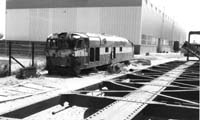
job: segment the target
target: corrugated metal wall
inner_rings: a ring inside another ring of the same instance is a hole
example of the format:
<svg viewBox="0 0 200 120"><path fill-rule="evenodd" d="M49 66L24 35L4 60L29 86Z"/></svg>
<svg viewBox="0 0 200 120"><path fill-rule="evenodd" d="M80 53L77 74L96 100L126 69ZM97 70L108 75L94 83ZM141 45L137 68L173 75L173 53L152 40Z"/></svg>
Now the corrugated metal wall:
<svg viewBox="0 0 200 120"><path fill-rule="evenodd" d="M167 16L161 11L152 4L148 2L144 2L142 8L142 33L145 34L154 36L158 38L169 39L167 40L172 40L172 36L173 26L174 21L170 18ZM174 27L176 27L175 25Z"/></svg>
<svg viewBox="0 0 200 120"><path fill-rule="evenodd" d="M141 28L140 30L141 22L141 7L92 7L88 8L52 8L30 9L7 9L7 17L6 32L7 34L6 39L11 40L22 40L41 41L45 41L47 36L51 33L58 32L69 31L74 32L84 32L103 33L112 34L124 37L129 39L136 44L140 44L140 36Z"/></svg>
<svg viewBox="0 0 200 120"><path fill-rule="evenodd" d="M105 7L122 6L141 6L142 2L141 0L7 0L7 9L12 9L33 8L57 8L74 7Z"/></svg>
<svg viewBox="0 0 200 120"><path fill-rule="evenodd" d="M128 7L114 8L110 7L112 8L103 8L100 16L102 16L100 22L101 20L100 26L101 24L101 31L103 32L112 34L121 36L126 38L134 42L134 44L140 44L141 24L141 7Z"/></svg>
<svg viewBox="0 0 200 120"><path fill-rule="evenodd" d="M183 44L187 39L186 35L187 36L186 34L185 36L185 31L179 24L175 22L175 24L174 22L175 26L179 26L174 28L173 39L175 41L180 40L180 44Z"/></svg>
<svg viewBox="0 0 200 120"><path fill-rule="evenodd" d="M161 42L162 46L162 51L168 51L169 53L169 49L171 51L173 50L168 48L173 48L173 41L184 41L186 38L186 33L183 28L182 28L172 19L164 13L151 3L150 4L149 0L143 0L142 7L142 35L150 36L156 39L157 43L153 45L145 45L141 44L141 50L144 54L144 52L148 52L154 50L156 50L153 52L157 52L156 49L158 44L158 40L159 38L164 41ZM163 43L167 43L168 44L163 44ZM153 47L154 45L154 49Z"/></svg>
<svg viewBox="0 0 200 120"><path fill-rule="evenodd" d="M151 4L144 2L142 8L142 34L145 34L159 37L161 33L162 27L162 14L158 12L157 14L153 8L152 8Z"/></svg>
<svg viewBox="0 0 200 120"><path fill-rule="evenodd" d="M100 17L101 19L100 13L102 8L77 8L77 15L76 22L75 24L77 25L76 30L78 32L86 32L101 33L100 26L101 26L100 21Z"/></svg>
<svg viewBox="0 0 200 120"><path fill-rule="evenodd" d="M7 10L6 19L6 39L8 38L12 40L16 39L16 37L19 41L21 39L24 40L28 40L29 38L29 20L30 16L29 15L29 11L19 10L15 11L17 10L9 10L8 12Z"/></svg>

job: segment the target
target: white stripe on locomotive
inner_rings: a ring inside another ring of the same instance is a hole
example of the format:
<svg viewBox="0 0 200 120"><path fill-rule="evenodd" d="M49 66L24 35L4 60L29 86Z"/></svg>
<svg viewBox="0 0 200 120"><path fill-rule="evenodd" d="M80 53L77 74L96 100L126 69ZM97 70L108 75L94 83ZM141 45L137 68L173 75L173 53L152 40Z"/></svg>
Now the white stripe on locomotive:
<svg viewBox="0 0 200 120"><path fill-rule="evenodd" d="M132 51L132 47L122 47L122 51L120 51L120 47L116 47L116 54L125 53L131 53ZM79 57L88 56L88 52L87 54L86 49L83 49L75 51L75 57ZM101 48L100 49L100 55L108 55L111 53L111 49L109 46L108 49L107 53L105 49L107 48L103 47Z"/></svg>
<svg viewBox="0 0 200 120"><path fill-rule="evenodd" d="M128 53L133 52L133 48L131 47L122 47L122 51L120 51L120 47L117 47L116 49L116 53Z"/></svg>
<svg viewBox="0 0 200 120"><path fill-rule="evenodd" d="M86 49L82 49L80 50L76 50L75 53L75 57L79 57L88 56L88 52L87 54Z"/></svg>

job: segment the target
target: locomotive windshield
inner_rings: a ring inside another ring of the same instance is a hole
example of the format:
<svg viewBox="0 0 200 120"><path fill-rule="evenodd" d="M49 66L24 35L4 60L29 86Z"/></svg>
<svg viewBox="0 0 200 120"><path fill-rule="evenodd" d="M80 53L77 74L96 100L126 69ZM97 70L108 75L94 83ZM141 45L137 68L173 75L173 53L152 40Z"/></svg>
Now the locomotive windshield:
<svg viewBox="0 0 200 120"><path fill-rule="evenodd" d="M80 49L85 47L85 40L86 42L85 38L83 38L80 36L75 34L71 34L69 35L61 33L62 34L57 34L51 35L51 36L47 38L47 44L46 44L48 49Z"/></svg>
<svg viewBox="0 0 200 120"><path fill-rule="evenodd" d="M47 48L52 49L69 49L70 47L70 42L66 40L58 39L48 39L47 42Z"/></svg>

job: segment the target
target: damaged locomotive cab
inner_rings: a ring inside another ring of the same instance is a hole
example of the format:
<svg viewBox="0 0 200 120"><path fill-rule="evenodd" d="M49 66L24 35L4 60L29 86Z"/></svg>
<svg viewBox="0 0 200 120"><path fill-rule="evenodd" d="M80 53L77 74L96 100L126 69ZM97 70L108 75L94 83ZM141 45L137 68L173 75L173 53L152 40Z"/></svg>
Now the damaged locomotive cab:
<svg viewBox="0 0 200 120"><path fill-rule="evenodd" d="M133 50L133 45L130 41L126 39L121 37L113 36L102 34L80 33L70 33L65 32L61 33L55 33L48 36L46 43L46 70L47 68L49 74L58 74L58 73L62 75L75 75L75 76L79 75L80 71L84 69L87 69L115 63L121 62L129 60L133 58L134 48Z"/></svg>
<svg viewBox="0 0 200 120"><path fill-rule="evenodd" d="M74 34L61 33L59 34L54 34L50 35L47 39L46 50L47 69L50 75L56 72L63 74L65 74L71 72L70 74L77 75L79 74L80 70L80 62L76 57L76 51L86 48L84 44L86 43L84 38L79 38L81 37Z"/></svg>

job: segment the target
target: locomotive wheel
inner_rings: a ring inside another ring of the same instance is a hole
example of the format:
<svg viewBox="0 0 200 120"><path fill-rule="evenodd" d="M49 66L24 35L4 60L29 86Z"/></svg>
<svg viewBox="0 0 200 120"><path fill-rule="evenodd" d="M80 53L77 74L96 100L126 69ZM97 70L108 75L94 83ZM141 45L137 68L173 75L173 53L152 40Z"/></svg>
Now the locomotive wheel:
<svg viewBox="0 0 200 120"><path fill-rule="evenodd" d="M52 68L48 68L47 70L49 75L52 75L53 73L53 69Z"/></svg>
<svg viewBox="0 0 200 120"><path fill-rule="evenodd" d="M131 64L130 61L124 61L125 66L126 65L130 65Z"/></svg>
<svg viewBox="0 0 200 120"><path fill-rule="evenodd" d="M57 69L58 71L57 67L53 66L54 67L48 67L47 70L49 75L52 75L57 74Z"/></svg>
<svg viewBox="0 0 200 120"><path fill-rule="evenodd" d="M48 71L49 76L50 75L54 74L53 73L53 72L50 68Z"/></svg>
<svg viewBox="0 0 200 120"><path fill-rule="evenodd" d="M72 70L71 73L72 71L74 76L78 76L79 75L81 70L80 69L80 65L81 65L79 61L77 60L79 59L77 59L73 57L71 59L71 67L72 65L71 70Z"/></svg>
<svg viewBox="0 0 200 120"><path fill-rule="evenodd" d="M122 70L120 70L120 66L117 64L112 64L108 66L108 70L106 70L110 73L118 73Z"/></svg>
<svg viewBox="0 0 200 120"><path fill-rule="evenodd" d="M71 68L73 67L67 67L65 68L60 68L59 74L63 76L69 75L70 76L78 76L80 73L80 69L76 67Z"/></svg>
<svg viewBox="0 0 200 120"><path fill-rule="evenodd" d="M78 76L79 75L81 71L79 66L74 66L74 68L72 68L73 74L74 76Z"/></svg>

